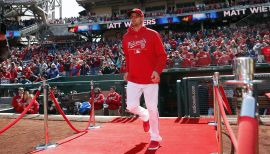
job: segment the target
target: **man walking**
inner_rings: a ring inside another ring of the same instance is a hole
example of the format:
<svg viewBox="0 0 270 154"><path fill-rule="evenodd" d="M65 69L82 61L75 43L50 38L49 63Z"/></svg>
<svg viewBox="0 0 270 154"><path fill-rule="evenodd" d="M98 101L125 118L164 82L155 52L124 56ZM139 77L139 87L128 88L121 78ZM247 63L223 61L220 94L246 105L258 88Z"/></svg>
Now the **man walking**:
<svg viewBox="0 0 270 154"><path fill-rule="evenodd" d="M125 54L126 60L126 69L127 71L124 75L124 80L128 82L127 87L127 109L131 112L140 116L143 121L143 127L145 132L150 132L151 140L149 145L148 150L156 150L160 147L159 143L162 139L159 133L159 120L158 122L159 115L157 106L158 104L158 84L160 81L160 75L162 71L166 64L167 56L159 33L151 29L145 27L143 23L144 21L144 13L139 9L136 8L127 13L131 21L131 25L128 29L127 33L123 37L123 49ZM140 106L140 98L143 92L147 109Z"/></svg>

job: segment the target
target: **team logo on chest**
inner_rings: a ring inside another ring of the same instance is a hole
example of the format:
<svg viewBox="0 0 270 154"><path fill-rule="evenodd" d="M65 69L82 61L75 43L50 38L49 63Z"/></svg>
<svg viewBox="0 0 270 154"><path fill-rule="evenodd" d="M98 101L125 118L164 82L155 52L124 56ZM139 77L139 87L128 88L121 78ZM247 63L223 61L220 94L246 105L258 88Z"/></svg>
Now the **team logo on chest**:
<svg viewBox="0 0 270 154"><path fill-rule="evenodd" d="M136 47L137 48L144 49L146 45L146 41L143 37L143 39L134 41L135 40L128 42L128 48L131 49L132 49Z"/></svg>

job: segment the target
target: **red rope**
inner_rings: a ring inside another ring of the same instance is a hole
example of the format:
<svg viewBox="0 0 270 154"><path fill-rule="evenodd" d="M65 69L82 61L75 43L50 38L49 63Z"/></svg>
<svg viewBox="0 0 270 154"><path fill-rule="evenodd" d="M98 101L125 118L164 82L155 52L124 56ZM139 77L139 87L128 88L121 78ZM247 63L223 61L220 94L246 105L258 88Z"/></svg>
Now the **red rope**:
<svg viewBox="0 0 270 154"><path fill-rule="evenodd" d="M219 90L217 86L214 86L214 90L217 101L219 105L221 115L224 121L224 123L227 129L232 142L236 151L237 151L238 147L237 146L237 141L235 136L231 128L226 115L223 104L224 104L222 97L219 92Z"/></svg>
<svg viewBox="0 0 270 154"><path fill-rule="evenodd" d="M31 101L25 109L17 118L2 129L0 130L0 134L1 134L10 128L14 125L21 119L22 119L22 118L28 111L33 104L36 100L37 96L38 97L40 93L40 91L38 90L35 95Z"/></svg>
<svg viewBox="0 0 270 154"><path fill-rule="evenodd" d="M219 90L223 99L223 104L226 110L229 114L232 114L232 111L228 102L228 100L225 94L225 92L222 86L219 86Z"/></svg>
<svg viewBox="0 0 270 154"><path fill-rule="evenodd" d="M87 130L90 125L91 119L91 114L89 119L88 122L87 127L83 130L79 130L74 127L68 119L63 111L60 106L54 95L54 94L51 90L50 92L50 96L52 99L56 107L65 120L71 128L72 129L77 133L79 133L87 131Z"/></svg>

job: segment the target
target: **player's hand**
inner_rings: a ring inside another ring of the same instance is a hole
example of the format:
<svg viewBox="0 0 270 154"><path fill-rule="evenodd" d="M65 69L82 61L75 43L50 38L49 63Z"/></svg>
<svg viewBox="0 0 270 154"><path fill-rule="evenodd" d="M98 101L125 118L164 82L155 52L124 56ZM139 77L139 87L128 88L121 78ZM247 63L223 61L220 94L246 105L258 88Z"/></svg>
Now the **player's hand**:
<svg viewBox="0 0 270 154"><path fill-rule="evenodd" d="M151 79L153 83L159 83L160 82L160 78L159 74L155 71L154 70L151 76Z"/></svg>
<svg viewBox="0 0 270 154"><path fill-rule="evenodd" d="M127 71L124 75L124 81L127 81L128 77L128 73Z"/></svg>

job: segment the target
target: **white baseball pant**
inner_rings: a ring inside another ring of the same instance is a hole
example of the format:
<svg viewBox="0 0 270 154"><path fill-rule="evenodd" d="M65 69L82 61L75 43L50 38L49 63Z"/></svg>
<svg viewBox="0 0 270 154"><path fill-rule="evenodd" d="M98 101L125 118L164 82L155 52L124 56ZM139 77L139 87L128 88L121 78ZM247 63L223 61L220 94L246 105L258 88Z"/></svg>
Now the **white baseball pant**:
<svg viewBox="0 0 270 154"><path fill-rule="evenodd" d="M150 126L150 132L151 140L156 141L160 141L163 139L162 138L159 134L159 115L157 106L158 104L158 84L137 84L129 81L127 85L127 109L131 112L135 114L139 115L142 120L145 121L149 120ZM143 92L144 96L144 97L147 109L144 108L140 106L140 98Z"/></svg>

